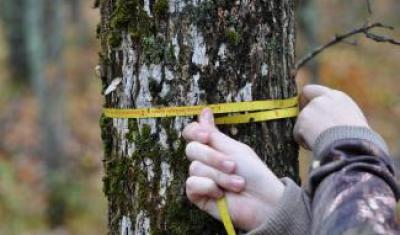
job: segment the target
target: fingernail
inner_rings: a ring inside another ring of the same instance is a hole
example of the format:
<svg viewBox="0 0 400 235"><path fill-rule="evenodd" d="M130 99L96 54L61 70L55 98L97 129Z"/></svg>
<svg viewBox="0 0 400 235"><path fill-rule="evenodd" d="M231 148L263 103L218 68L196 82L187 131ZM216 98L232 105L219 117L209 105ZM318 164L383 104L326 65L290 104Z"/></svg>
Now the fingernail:
<svg viewBox="0 0 400 235"><path fill-rule="evenodd" d="M230 161L226 160L228 161L224 161L223 160L222 165L224 172L229 173L230 173L234 170L235 166L235 162L231 161Z"/></svg>
<svg viewBox="0 0 400 235"><path fill-rule="evenodd" d="M239 189L243 187L245 183L244 179L242 177L238 176L233 176L231 180L232 185L236 188Z"/></svg>
<svg viewBox="0 0 400 235"><path fill-rule="evenodd" d="M213 120L212 110L210 108L206 108L203 112L203 117L207 120Z"/></svg>

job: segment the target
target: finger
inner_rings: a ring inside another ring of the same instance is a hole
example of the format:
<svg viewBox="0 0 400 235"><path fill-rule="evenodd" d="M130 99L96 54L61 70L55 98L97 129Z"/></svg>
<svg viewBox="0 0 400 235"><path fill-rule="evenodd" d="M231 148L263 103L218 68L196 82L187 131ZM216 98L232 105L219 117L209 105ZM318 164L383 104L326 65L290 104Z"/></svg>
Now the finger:
<svg viewBox="0 0 400 235"><path fill-rule="evenodd" d="M204 109L203 109L199 116L199 123L201 126L206 128L210 130L214 130L216 129L214 120L214 116L212 111L210 108L206 108Z"/></svg>
<svg viewBox="0 0 400 235"><path fill-rule="evenodd" d="M303 130L302 132L301 127L300 122L301 124L300 116L299 116L294 127L293 131L293 135L296 142L301 146L306 149L310 150L310 148L307 144L305 140L303 134Z"/></svg>
<svg viewBox="0 0 400 235"><path fill-rule="evenodd" d="M228 136L219 131L211 132L208 138L208 143L210 146L223 153L230 153L234 151L239 147L243 147L244 145L243 143L239 142Z"/></svg>
<svg viewBox="0 0 400 235"><path fill-rule="evenodd" d="M208 178L192 176L187 179L186 184L186 194L189 200L202 210L207 212L211 214L214 218L219 218L219 213L216 204L215 199L219 199L219 198L223 197L224 193L217 185L215 182Z"/></svg>
<svg viewBox="0 0 400 235"><path fill-rule="evenodd" d="M215 168L228 174L234 172L236 168L236 163L231 160L228 156L214 149L207 145L202 144L198 142L190 142L186 147L185 151L187 158L191 161L199 161L205 164Z"/></svg>
<svg viewBox="0 0 400 235"><path fill-rule="evenodd" d="M308 85L303 88L303 89L300 100L300 106L303 107L306 105L313 99L320 96L325 95L331 92L333 90L329 88L324 86L316 85Z"/></svg>
<svg viewBox="0 0 400 235"><path fill-rule="evenodd" d="M194 176L205 177L209 178L215 182L217 183L217 185L229 191L235 192L237 193L241 192L244 188L245 186L245 182L244 178L237 175L234 175L226 174L216 169L202 163L198 161L193 161L190 166L189 168L189 172L190 176Z"/></svg>
<svg viewBox="0 0 400 235"><path fill-rule="evenodd" d="M186 193L188 198L191 202L196 203L201 199L205 197L216 199L223 197L224 193L223 192L214 181L209 178L204 177L192 176L187 179L186 184Z"/></svg>
<svg viewBox="0 0 400 235"><path fill-rule="evenodd" d="M183 137L188 141L196 141L202 143L207 143L210 132L210 131L200 126L200 124L196 122L192 122L194 123L191 123L185 127L182 133Z"/></svg>
<svg viewBox="0 0 400 235"><path fill-rule="evenodd" d="M300 113L299 114L294 127L293 129L293 133L295 141L301 146L306 149L310 150L310 146L306 138L307 132L306 128L308 121L308 120L314 115L310 114L312 103L316 103L320 99L322 99L322 97L314 99L312 99L314 100L307 105L309 106L304 107Z"/></svg>

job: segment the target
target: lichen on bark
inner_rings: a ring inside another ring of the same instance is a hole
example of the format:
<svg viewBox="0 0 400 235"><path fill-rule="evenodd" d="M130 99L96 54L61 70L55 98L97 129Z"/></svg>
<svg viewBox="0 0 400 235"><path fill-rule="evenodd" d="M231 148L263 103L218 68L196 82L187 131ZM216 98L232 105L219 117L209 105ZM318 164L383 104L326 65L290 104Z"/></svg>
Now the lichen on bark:
<svg viewBox="0 0 400 235"><path fill-rule="evenodd" d="M294 55L294 0L268 0L246 1L209 0L100 0L96 2L101 12L101 22L97 31L102 44L101 61L101 75L104 90L115 78L122 78L122 82L115 91L105 97L105 106L116 108L136 108L160 106L176 106L232 102L273 98L287 98L296 95L296 87L292 74ZM105 147L104 165L105 169L104 189L109 205L108 217L110 234L224 234L221 224L190 204L184 194L184 183L187 176L188 162L184 156L185 143L181 136L181 131L193 118L180 117L174 118L129 120L121 119L108 119L103 116L101 120L102 135ZM279 176L289 176L298 181L297 147L292 138L293 119L221 127L222 131L250 145Z"/></svg>

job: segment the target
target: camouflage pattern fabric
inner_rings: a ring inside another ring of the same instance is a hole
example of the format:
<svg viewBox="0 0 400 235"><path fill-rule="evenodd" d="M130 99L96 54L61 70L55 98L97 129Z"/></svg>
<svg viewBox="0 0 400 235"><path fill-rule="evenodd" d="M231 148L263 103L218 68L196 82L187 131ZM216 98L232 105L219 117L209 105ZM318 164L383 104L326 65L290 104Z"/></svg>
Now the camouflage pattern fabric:
<svg viewBox="0 0 400 235"><path fill-rule="evenodd" d="M340 234L349 235L363 234L364 235L381 234L383 235L400 234L400 227L396 220L395 207L400 195L399 189L396 183L393 167L390 157L382 150L367 140L355 139L342 139L336 141L323 151L320 157L314 160L307 191L311 197L312 222L311 227L311 234L320 235L336 235Z"/></svg>

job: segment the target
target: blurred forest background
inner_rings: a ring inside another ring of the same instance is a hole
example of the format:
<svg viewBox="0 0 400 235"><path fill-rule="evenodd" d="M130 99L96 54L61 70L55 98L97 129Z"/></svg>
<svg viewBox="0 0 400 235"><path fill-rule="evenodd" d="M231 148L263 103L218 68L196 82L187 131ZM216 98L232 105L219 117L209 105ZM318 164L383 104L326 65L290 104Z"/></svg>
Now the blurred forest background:
<svg viewBox="0 0 400 235"><path fill-rule="evenodd" d="M106 234L106 201L102 192L102 146L98 122L102 107L101 84L95 73L99 48L96 36L96 27L99 21L99 11L93 8L93 0L0 0L0 212L0 234L14 235L47 234ZM349 93L364 109L372 127L383 135L395 157L400 156L400 87L399 83L400 47L389 44L376 43L359 35L325 51L300 71L297 78L300 86L307 83L320 83ZM375 31L400 39L400 2L396 0L370 0L372 15L368 10L366 0L300 0L298 4L297 20L298 24L297 53L299 59L313 48L329 40L335 34L345 32L363 25L366 21L373 22L377 21L396 27L394 31L381 30ZM302 177L306 176L309 152L301 151Z"/></svg>

